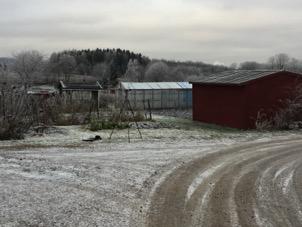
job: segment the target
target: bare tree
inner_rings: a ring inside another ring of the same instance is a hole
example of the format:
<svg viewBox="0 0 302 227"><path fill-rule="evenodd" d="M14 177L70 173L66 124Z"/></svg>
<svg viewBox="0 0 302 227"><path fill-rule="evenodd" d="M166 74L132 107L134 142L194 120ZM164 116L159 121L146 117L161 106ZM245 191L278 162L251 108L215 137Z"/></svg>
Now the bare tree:
<svg viewBox="0 0 302 227"><path fill-rule="evenodd" d="M279 53L281 54L276 54L276 55L269 58L268 61L269 66L270 64L271 69L277 69L282 70L280 69L285 69L287 68L290 61L290 57L287 54L283 53Z"/></svg>
<svg viewBox="0 0 302 227"><path fill-rule="evenodd" d="M68 54L61 54L53 53L50 58L49 61L48 68L50 72L56 75L57 79L57 80L62 76L64 76L64 79L67 81L71 80L70 79L71 74L73 73L76 68L77 64L75 58L72 56Z"/></svg>
<svg viewBox="0 0 302 227"><path fill-rule="evenodd" d="M166 63L159 61L157 62L155 62L151 63L151 64L146 71L145 76L145 81L157 82L166 81L169 75L170 71L170 69Z"/></svg>
<svg viewBox="0 0 302 227"><path fill-rule="evenodd" d="M302 71L302 61L295 58L291 58L288 64L288 69L292 71L301 73Z"/></svg>
<svg viewBox="0 0 302 227"><path fill-rule="evenodd" d="M14 56L15 60L13 67L13 70L19 75L21 80L23 84L24 84L26 88L29 82L33 80L33 77L37 74L42 71L44 63L43 61L44 57L41 53L35 50L30 50L32 51L24 51L20 52Z"/></svg>
<svg viewBox="0 0 302 227"><path fill-rule="evenodd" d="M268 63L267 63L269 68L271 69L275 69L275 57L273 56L268 59Z"/></svg>
<svg viewBox="0 0 302 227"><path fill-rule="evenodd" d="M29 97L27 94L26 90L18 89L14 86L6 83L0 84L0 126L1 124L0 131L0 140L13 139L20 139L24 136L22 135L27 132L33 123L33 118L31 104Z"/></svg>
<svg viewBox="0 0 302 227"><path fill-rule="evenodd" d="M131 60L133 59L130 59L127 66L127 70L123 78L121 79L128 81L139 82L143 81L144 77L144 69L142 65L141 65L137 59Z"/></svg>
<svg viewBox="0 0 302 227"><path fill-rule="evenodd" d="M108 64L104 63L98 63L93 67L92 74L94 76L100 81L102 85L106 87L106 86L108 83L111 73L110 66Z"/></svg>
<svg viewBox="0 0 302 227"><path fill-rule="evenodd" d="M285 69L285 68L288 64L290 59L288 55L284 53L279 53L281 54L278 54L275 56L275 60L277 68L278 69Z"/></svg>
<svg viewBox="0 0 302 227"><path fill-rule="evenodd" d="M60 56L59 63L59 69L64 76L66 81L69 81L72 73L75 70L76 66L76 61L74 57L70 55L66 54Z"/></svg>
<svg viewBox="0 0 302 227"><path fill-rule="evenodd" d="M6 82L8 75L7 77L7 72L6 67L4 67L1 63L0 66L0 82Z"/></svg>

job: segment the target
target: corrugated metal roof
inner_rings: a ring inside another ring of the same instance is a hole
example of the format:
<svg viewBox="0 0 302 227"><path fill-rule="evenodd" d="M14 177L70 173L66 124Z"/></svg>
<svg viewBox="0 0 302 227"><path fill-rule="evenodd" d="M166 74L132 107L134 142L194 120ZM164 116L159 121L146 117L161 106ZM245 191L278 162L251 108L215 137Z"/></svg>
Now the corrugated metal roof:
<svg viewBox="0 0 302 227"><path fill-rule="evenodd" d="M184 89L192 89L192 85L188 82L178 82L179 86L180 86Z"/></svg>
<svg viewBox="0 0 302 227"><path fill-rule="evenodd" d="M279 70L229 70L231 71L226 71L208 76L209 77L203 77L199 80L193 82L191 83L211 84L230 84L239 85L246 82L260 78L279 72L281 71Z"/></svg>
<svg viewBox="0 0 302 227"><path fill-rule="evenodd" d="M121 84L120 85L122 89L129 90L150 90L169 89L192 89L192 85L188 82L121 82Z"/></svg>

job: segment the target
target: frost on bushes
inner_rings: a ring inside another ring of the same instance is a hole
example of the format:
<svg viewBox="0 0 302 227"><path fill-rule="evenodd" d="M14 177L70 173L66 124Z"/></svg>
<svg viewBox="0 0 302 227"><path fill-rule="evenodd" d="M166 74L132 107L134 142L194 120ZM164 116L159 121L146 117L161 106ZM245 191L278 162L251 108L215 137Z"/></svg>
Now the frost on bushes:
<svg viewBox="0 0 302 227"><path fill-rule="evenodd" d="M17 139L22 139L25 133L29 131L31 127L39 125L51 125L55 123L60 119L62 115L61 110L61 106L59 100L54 96L50 97L40 96L31 95L27 94L27 90L21 87L7 85L0 87L0 140Z"/></svg>
<svg viewBox="0 0 302 227"><path fill-rule="evenodd" d="M129 127L129 125L127 123L123 122L117 122L109 121L104 119L100 119L92 118L89 125L89 129L92 131L104 130L109 129L113 129L115 128L120 129L124 129Z"/></svg>
<svg viewBox="0 0 302 227"><path fill-rule="evenodd" d="M258 112L258 114L256 122L256 128L260 130L285 130L300 127L301 124L297 124L297 122L301 122L302 120L302 87L300 86L294 90L292 98L287 99L281 104L283 104L283 108L279 109L272 118L267 118L266 114L261 111Z"/></svg>
<svg viewBox="0 0 302 227"><path fill-rule="evenodd" d="M261 111L260 110L257 114L257 118L255 123L256 127L256 129L261 130L271 130L272 128L272 119L268 119L266 115L266 114Z"/></svg>
<svg viewBox="0 0 302 227"><path fill-rule="evenodd" d="M31 102L25 91L18 91L14 88L1 88L0 101L0 140L15 139L19 139L23 138L24 133L26 133L32 125L34 121L33 112L31 106Z"/></svg>
<svg viewBox="0 0 302 227"><path fill-rule="evenodd" d="M92 131L102 130L109 129L118 128L116 129L121 129L130 128L129 123L131 122L135 122L144 121L145 117L142 112L138 111L134 111L132 115L131 111L126 110L121 112L121 110L117 108L117 109L113 108L113 109L100 113L102 115L98 117L93 117L90 121L89 125L89 129Z"/></svg>

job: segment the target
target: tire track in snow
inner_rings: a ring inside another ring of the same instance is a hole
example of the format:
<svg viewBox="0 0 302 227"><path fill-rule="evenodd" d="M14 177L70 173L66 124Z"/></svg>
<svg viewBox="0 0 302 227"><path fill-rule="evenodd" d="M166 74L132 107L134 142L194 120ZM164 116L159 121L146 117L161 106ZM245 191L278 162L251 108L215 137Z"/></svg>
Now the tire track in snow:
<svg viewBox="0 0 302 227"><path fill-rule="evenodd" d="M164 181L153 190L150 207L147 213L146 226L201 226L274 226L282 224L288 226L293 226L302 223L299 217L301 210L301 199L296 190L302 183L298 180L296 169L302 162L300 154L302 142L295 140L287 140L249 144L236 147L202 157L174 170ZM281 178L288 169L290 165L289 171L281 184L287 189L281 190L277 186ZM292 217L286 209L297 209L294 220L288 220ZM290 204L279 204L277 197L281 193L283 201L287 201Z"/></svg>

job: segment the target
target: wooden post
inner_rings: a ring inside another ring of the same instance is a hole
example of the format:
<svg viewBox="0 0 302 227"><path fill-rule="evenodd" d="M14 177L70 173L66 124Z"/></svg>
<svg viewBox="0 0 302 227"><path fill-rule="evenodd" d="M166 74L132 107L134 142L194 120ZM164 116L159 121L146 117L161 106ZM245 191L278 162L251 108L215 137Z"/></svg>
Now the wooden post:
<svg viewBox="0 0 302 227"><path fill-rule="evenodd" d="M151 110L150 101L148 98L148 104L149 116L149 120L152 120L152 115Z"/></svg>

